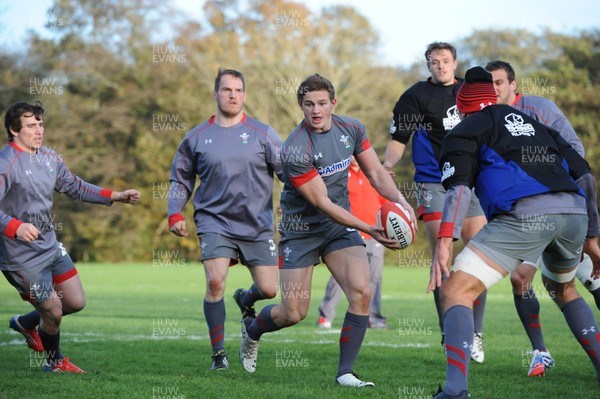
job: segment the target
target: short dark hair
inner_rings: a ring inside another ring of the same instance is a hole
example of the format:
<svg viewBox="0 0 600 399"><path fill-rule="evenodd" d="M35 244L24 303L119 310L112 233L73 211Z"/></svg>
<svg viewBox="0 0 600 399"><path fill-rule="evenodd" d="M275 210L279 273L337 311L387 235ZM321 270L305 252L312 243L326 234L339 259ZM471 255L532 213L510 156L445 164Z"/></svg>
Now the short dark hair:
<svg viewBox="0 0 600 399"><path fill-rule="evenodd" d="M14 132L19 132L22 128L20 117L27 114L32 114L38 121L42 119L44 112L41 102L37 101L33 104L31 104L24 102L18 102L10 106L6 112L4 118L4 125L6 129L9 141L13 141L14 137L11 132L11 128Z"/></svg>
<svg viewBox="0 0 600 399"><path fill-rule="evenodd" d="M485 69L490 72L502 69L506 71L508 80L510 84L511 83L514 82L516 78L515 72L512 66L507 62L499 60L495 60L497 61L491 61L487 63Z"/></svg>
<svg viewBox="0 0 600 399"><path fill-rule="evenodd" d="M297 100L299 105L302 106L302 102L305 95L308 92L324 90L329 92L330 101L335 98L335 89L333 85L329 80L322 76L318 74L313 74L306 78L300 85L297 91Z"/></svg>
<svg viewBox="0 0 600 399"><path fill-rule="evenodd" d="M245 81L244 77L242 73L236 70L230 69L225 69L219 68L218 73L215 79L214 86L214 91L216 92L219 90L220 86L220 81L223 75L230 75L240 79L242 81L244 92L245 90Z"/></svg>
<svg viewBox="0 0 600 399"><path fill-rule="evenodd" d="M451 52L454 59L455 61L457 58L457 53L456 48L452 45L446 42L433 42L429 44L428 44L427 48L424 54L427 62L429 65L429 57L431 53L431 52L439 50L448 50Z"/></svg>

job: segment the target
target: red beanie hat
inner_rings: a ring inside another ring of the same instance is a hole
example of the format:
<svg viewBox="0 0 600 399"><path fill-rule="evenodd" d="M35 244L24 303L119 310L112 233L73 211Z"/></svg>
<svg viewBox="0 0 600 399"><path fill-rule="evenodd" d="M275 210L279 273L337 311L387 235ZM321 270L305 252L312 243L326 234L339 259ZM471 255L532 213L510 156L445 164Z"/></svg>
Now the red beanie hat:
<svg viewBox="0 0 600 399"><path fill-rule="evenodd" d="M477 112L489 105L497 104L497 96L495 91L491 74L482 67L477 66L468 70L465 75L465 81L459 89L456 99L456 104L460 112L467 114Z"/></svg>

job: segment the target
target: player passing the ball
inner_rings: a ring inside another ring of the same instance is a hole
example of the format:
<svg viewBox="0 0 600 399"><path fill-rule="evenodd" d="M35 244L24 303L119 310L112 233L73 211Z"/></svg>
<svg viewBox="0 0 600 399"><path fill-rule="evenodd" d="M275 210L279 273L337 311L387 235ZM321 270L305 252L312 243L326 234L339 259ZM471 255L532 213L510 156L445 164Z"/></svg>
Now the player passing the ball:
<svg viewBox="0 0 600 399"><path fill-rule="evenodd" d="M457 95L458 109L466 118L444 138L441 149L441 163L448 171L442 180L446 193L441 227L428 292L440 286L446 332L446 383L434 399L457 399L468 398L469 351L472 344L473 312L472 307L474 298L512 272L523 262L535 263L542 256L541 274L544 285L562 312L571 331L589 357L596 371L596 376L600 379L600 346L597 323L589 306L577 292L573 280L583 250L592 259L594 278L600 277L600 249L597 244L600 230L593 177L588 164L557 131L546 127L527 115L506 104L496 104L496 95L491 75L480 66L467 71L464 82ZM448 275L451 243L459 237L473 185L489 221L469 242L456 258L449 277L442 283L442 275ZM530 162L522 155L523 151L534 151L543 148L549 156L546 163ZM531 220L542 221L532 227Z"/></svg>
<svg viewBox="0 0 600 399"><path fill-rule="evenodd" d="M412 221L416 222L414 211L396 187L390 175L382 166L368 140L364 125L358 120L332 113L336 104L335 91L331 82L317 74L307 77L297 89L297 99L305 117L284 143L281 154L283 168L284 188L281 197L282 221L293 220L298 223L280 223L279 258L281 299L279 304L265 306L255 319L246 319L242 324L242 340L240 348L240 360L247 372L255 372L259 340L263 334L294 325L305 318L309 309L313 268L322 260L340 285L350 303L344 318L339 341L340 353L336 381L339 385L355 387L373 386L373 383L360 380L354 373L353 366L358 354L368 325L370 296L369 267L364 243L357 230L363 231L390 249L398 249L398 243L383 236L381 228L369 225L350 213L347 180L351 157L354 156L373 187L385 198L403 205L411 214Z"/></svg>
<svg viewBox="0 0 600 399"><path fill-rule="evenodd" d="M259 300L273 298L277 291L277 254L274 239L273 187L274 174L281 175L281 165L278 154L282 141L273 128L248 116L242 111L246 96L244 76L241 72L229 69L219 70L214 85L213 97L217 106L216 114L187 133L180 144L172 164L168 205L169 231L180 237L188 237L188 232L182 210L193 194L194 220L202 251L201 257L206 277L206 290L204 300L204 312L213 352L211 370L226 370L230 366L224 344L226 311L223 298L229 266L240 262L248 267L254 282L247 290L239 289L235 292L234 298L242 313L242 318L255 317L254 303ZM201 181L194 194L194 188L197 176Z"/></svg>
<svg viewBox="0 0 600 399"><path fill-rule="evenodd" d="M45 371L79 373L84 372L62 355L60 348L60 329L62 317L80 311L85 305L85 296L79 275L67 251L57 239L52 216L53 195L55 191L80 201L110 206L114 202L133 204L139 201L140 193L132 189L121 192L104 189L86 182L71 172L62 159L55 151L42 145L45 133L43 117L44 110L40 102L33 104L19 102L10 106L4 117L4 123L8 136L8 144L0 150L0 223L3 233L0 237L0 268L6 278L17 290L23 299L30 302L35 309L28 314L12 316L9 324L12 329L23 334L32 349L45 352Z"/></svg>

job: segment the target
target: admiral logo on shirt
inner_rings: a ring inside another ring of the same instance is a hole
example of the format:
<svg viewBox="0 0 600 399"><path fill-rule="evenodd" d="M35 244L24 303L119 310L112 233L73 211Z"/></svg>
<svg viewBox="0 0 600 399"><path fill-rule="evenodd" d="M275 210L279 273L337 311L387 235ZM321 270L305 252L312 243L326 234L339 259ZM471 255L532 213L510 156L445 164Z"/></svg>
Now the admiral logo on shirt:
<svg viewBox="0 0 600 399"><path fill-rule="evenodd" d="M443 171L442 169L443 174L442 175L442 181L454 175L455 171L455 167L451 166L449 162L445 162L443 166Z"/></svg>
<svg viewBox="0 0 600 399"><path fill-rule="evenodd" d="M323 167L318 167L317 170L320 176L327 176L332 175L339 172L344 171L349 167L351 158L350 156L349 158L342 160L331 165L330 165Z"/></svg>
<svg viewBox="0 0 600 399"><path fill-rule="evenodd" d="M535 130L530 123L524 123L524 120L522 116L512 113L505 117L506 122L505 126L512 136L531 136L535 135Z"/></svg>

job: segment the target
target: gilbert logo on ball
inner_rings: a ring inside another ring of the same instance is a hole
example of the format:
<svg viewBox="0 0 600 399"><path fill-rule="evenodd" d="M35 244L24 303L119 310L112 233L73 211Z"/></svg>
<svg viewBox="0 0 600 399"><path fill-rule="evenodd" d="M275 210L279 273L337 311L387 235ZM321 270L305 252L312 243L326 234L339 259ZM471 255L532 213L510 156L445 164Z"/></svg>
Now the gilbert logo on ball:
<svg viewBox="0 0 600 399"><path fill-rule="evenodd" d="M383 228L384 232L384 235L390 239L398 241L401 250L402 249L406 248L414 242L415 230L410 218L410 214L403 206L398 203L390 202L386 202L380 209L377 214L377 225Z"/></svg>

